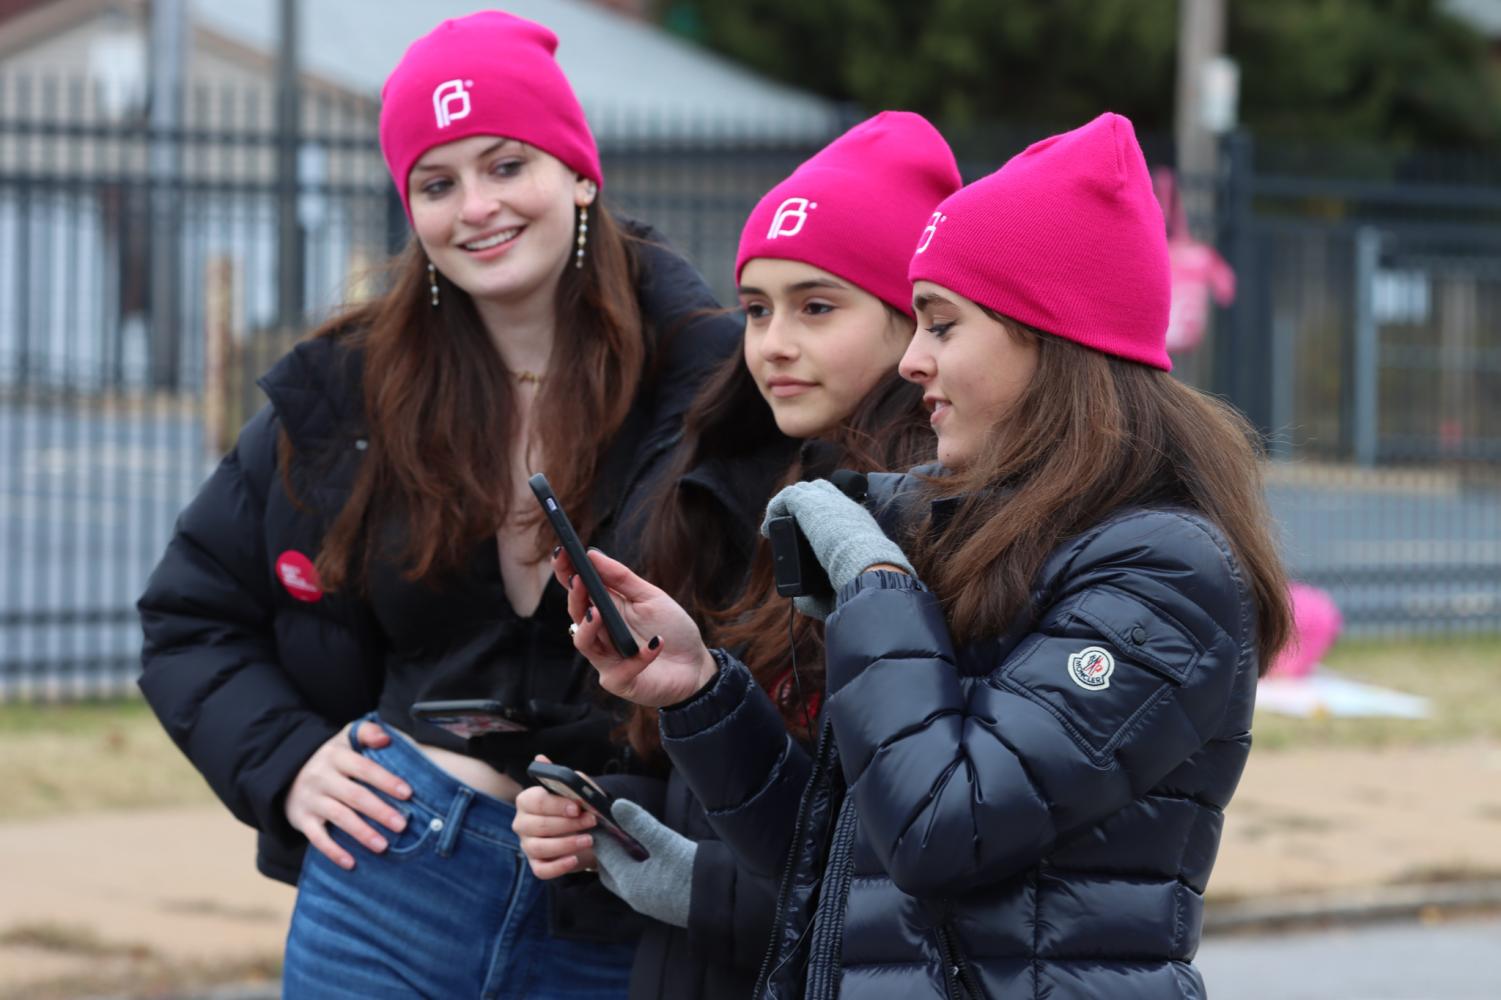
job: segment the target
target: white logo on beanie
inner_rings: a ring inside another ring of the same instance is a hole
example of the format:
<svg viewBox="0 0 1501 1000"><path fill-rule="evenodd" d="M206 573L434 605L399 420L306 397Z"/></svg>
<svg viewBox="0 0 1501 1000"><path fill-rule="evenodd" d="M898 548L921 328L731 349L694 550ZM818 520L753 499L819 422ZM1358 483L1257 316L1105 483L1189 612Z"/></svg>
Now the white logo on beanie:
<svg viewBox="0 0 1501 1000"><path fill-rule="evenodd" d="M920 254L926 251L936 233L938 225L947 220L947 216L935 210L926 227L921 234L919 243L915 252Z"/></svg>
<svg viewBox="0 0 1501 1000"><path fill-rule="evenodd" d="M471 104L468 88L473 87L473 82L457 79L441 83L433 92L433 103L437 127L441 129L447 127L455 120L470 116Z"/></svg>
<svg viewBox="0 0 1501 1000"><path fill-rule="evenodd" d="M807 220L808 212L817 208L817 203L812 203L807 198L792 197L787 199L778 207L767 235L767 239L795 236L800 232Z"/></svg>

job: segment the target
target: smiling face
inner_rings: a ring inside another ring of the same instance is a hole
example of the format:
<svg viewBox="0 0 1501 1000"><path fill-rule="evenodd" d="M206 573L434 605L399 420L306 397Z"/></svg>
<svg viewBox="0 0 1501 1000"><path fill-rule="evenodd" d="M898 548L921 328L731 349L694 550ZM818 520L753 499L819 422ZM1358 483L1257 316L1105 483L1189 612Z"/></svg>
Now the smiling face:
<svg viewBox="0 0 1501 1000"><path fill-rule="evenodd" d="M977 458L995 433L1002 429L1012 409L1030 384L1037 367L1038 345L1034 337L1013 332L972 301L929 281L914 283L914 304L918 319L917 331L900 363L901 376L921 386L937 437L937 457L947 468L959 470Z"/></svg>
<svg viewBox="0 0 1501 1000"><path fill-rule="evenodd" d="M414 229L430 261L445 277L479 301L513 306L553 293L573 251L577 207L592 203L596 192L593 182L578 177L555 157L523 143L494 136L474 136L429 149L418 161L409 175L410 210Z"/></svg>
<svg viewBox="0 0 1501 1000"><path fill-rule="evenodd" d="M849 417L878 382L895 367L910 336L911 323L888 308L879 298L817 267L794 261L758 257L747 262L741 272L740 302L747 318L744 345L745 362L781 430L790 437L807 438L827 432Z"/></svg>

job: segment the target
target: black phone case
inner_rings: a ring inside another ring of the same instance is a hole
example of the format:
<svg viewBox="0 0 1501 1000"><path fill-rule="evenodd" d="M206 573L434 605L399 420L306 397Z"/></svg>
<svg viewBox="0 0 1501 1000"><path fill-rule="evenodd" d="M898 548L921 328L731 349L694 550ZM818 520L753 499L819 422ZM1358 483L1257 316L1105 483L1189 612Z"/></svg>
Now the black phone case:
<svg viewBox="0 0 1501 1000"><path fill-rule="evenodd" d="M793 517L785 516L771 519L767 525L769 541L772 553L775 584L778 595L785 597L807 596L816 597L832 597L832 588L825 572Z"/></svg>
<svg viewBox="0 0 1501 1000"><path fill-rule="evenodd" d="M568 517L561 507L544 474L538 473L529 478L529 485L569 556L578 575L584 582L596 611L601 614L606 628L619 654L626 659L638 655L639 648L608 591L597 573Z"/></svg>
<svg viewBox="0 0 1501 1000"><path fill-rule="evenodd" d="M617 840L630 856L639 862L651 857L646 848L631 836L615 822L611 813L613 798L578 772L564 766L534 761L528 765L527 774L555 794L574 799L598 817L600 827Z"/></svg>

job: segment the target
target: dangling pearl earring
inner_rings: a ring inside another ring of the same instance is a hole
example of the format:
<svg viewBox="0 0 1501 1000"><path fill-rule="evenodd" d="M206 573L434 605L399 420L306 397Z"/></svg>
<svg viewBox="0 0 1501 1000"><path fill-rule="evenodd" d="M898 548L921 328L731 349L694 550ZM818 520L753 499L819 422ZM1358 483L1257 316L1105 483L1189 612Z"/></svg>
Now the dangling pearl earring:
<svg viewBox="0 0 1501 1000"><path fill-rule="evenodd" d="M577 234L577 245L575 257L575 269L582 269L585 255L585 248L588 229L588 205L581 205L579 209L579 220Z"/></svg>
<svg viewBox="0 0 1501 1000"><path fill-rule="evenodd" d="M427 265L428 276L430 285L431 306L435 308L439 306L440 300L440 291L437 281L437 273L434 264L430 262Z"/></svg>

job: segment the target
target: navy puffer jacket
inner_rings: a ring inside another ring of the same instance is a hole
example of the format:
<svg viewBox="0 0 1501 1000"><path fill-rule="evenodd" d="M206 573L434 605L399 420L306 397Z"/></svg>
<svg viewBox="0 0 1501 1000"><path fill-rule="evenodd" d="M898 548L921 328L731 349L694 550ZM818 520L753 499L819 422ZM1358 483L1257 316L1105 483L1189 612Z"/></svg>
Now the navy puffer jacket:
<svg viewBox="0 0 1501 1000"><path fill-rule="evenodd" d="M956 649L937 600L918 580L898 573L868 572L845 586L827 626L825 737L814 761L774 729L775 710L738 664L723 655L717 680L689 702L662 715L667 749L726 841L749 863L770 868L786 856L779 918L758 995L768 997L975 997L1062 1000L1203 997L1203 981L1191 963L1199 944L1204 892L1218 846L1225 809L1248 757L1257 665L1253 597L1224 537L1205 517L1180 509L1123 509L1053 552L1037 579L1033 624ZM908 477L872 477L871 498L888 523L916 482Z"/></svg>

